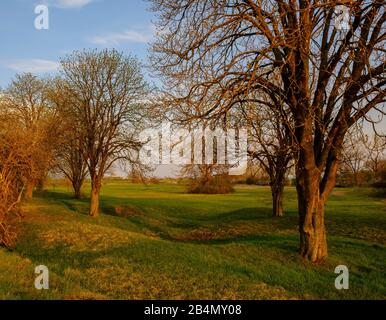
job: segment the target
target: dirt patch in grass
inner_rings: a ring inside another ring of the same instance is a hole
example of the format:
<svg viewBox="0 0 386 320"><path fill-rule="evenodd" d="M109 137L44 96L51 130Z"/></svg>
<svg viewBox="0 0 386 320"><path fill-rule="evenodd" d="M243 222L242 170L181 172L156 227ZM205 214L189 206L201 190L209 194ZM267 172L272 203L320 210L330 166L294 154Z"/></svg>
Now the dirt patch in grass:
<svg viewBox="0 0 386 320"><path fill-rule="evenodd" d="M120 217L127 218L143 216L143 211L138 208L134 206L130 205L125 205L121 206L109 206L104 209L104 212L107 214Z"/></svg>

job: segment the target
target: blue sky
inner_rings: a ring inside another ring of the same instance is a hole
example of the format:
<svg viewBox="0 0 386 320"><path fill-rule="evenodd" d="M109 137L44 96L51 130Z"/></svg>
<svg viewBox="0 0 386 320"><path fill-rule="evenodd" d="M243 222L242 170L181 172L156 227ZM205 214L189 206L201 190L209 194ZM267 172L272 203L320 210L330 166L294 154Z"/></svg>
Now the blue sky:
<svg viewBox="0 0 386 320"><path fill-rule="evenodd" d="M5 88L16 73L27 72L32 72L37 74L54 73L57 68L60 57L75 50L86 48L99 48L114 47L123 52L134 54L146 63L148 43L153 37L152 14L148 9L149 3L143 0L2 0L0 14L0 33L1 39L0 62L0 87ZM35 7L40 4L46 4L49 9L49 30L36 30L34 24L36 16Z"/></svg>

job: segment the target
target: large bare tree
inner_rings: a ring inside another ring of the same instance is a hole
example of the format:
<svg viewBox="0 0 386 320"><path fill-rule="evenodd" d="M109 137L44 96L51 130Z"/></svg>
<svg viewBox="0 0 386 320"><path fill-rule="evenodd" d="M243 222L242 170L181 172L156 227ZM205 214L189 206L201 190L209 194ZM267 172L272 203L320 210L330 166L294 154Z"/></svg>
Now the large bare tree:
<svg viewBox="0 0 386 320"><path fill-rule="evenodd" d="M71 92L66 91L66 84L58 77L54 82L49 91L48 95L51 102L55 107L57 111L57 115L60 120L57 126L58 137L54 152L55 160L55 164L54 171L63 174L71 183L75 198L82 199L82 189L87 173L87 163L84 150L85 132L83 126L77 125L77 114L72 106L73 102Z"/></svg>
<svg viewBox="0 0 386 320"><path fill-rule="evenodd" d="M150 0L158 17L158 38L153 46L153 64L165 80L165 93L169 95L168 104L183 110L194 109L198 118L212 118L224 113L241 102L249 99L250 93L260 90L284 103L270 106L280 114L283 125L288 125L294 144L298 201L300 241L300 254L314 263L328 256L325 222L325 204L335 184L344 138L350 127L365 116L369 121L374 112L384 112L386 90L385 69L386 16L384 0L333 1L327 0L180 0Z"/></svg>
<svg viewBox="0 0 386 320"><path fill-rule="evenodd" d="M77 130L82 132L82 147L83 155L86 160L91 181L90 215L94 217L98 216L100 192L104 175L118 160L123 159L130 161L136 161L132 151L139 148L141 144L136 138L144 120L143 106L146 96L146 84L142 76L140 64L136 58L125 56L115 50L105 50L101 51L93 50L87 51L75 52L62 60L62 77L71 101L66 107L71 108L76 120L73 125L77 127Z"/></svg>
<svg viewBox="0 0 386 320"><path fill-rule="evenodd" d="M291 136L287 131L287 127L282 124L279 117L273 110L254 103L250 103L242 107L242 113L247 122L249 130L248 153L251 158L257 160L269 178L271 190L273 207L273 216L280 217L284 215L283 198L284 200L284 189L289 170L291 166L292 153L291 146Z"/></svg>

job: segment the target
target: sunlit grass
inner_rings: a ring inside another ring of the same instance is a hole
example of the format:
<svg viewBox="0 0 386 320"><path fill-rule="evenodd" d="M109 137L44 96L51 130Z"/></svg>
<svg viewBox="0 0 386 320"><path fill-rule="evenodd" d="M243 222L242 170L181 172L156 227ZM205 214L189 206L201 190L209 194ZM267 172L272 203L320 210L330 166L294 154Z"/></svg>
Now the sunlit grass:
<svg viewBox="0 0 386 320"><path fill-rule="evenodd" d="M231 195L188 195L180 185L135 185L122 181L106 181L103 187L101 202L102 215L96 220L87 216L87 199L80 201L73 200L67 187L55 186L25 206L25 220L21 223L22 233L17 245L11 252L0 249L0 298L25 299L179 299L354 299L384 299L386 290L385 270L386 252L386 204L383 197L377 197L368 189L336 189L328 204L326 218L329 240L329 259L323 265L312 265L300 259L297 253L298 239L295 188L286 188L286 216L282 218L271 218L271 201L269 188L240 186ZM34 266L44 264L50 269L50 290L41 292L34 289ZM339 291L334 288L334 268L339 264L346 264L350 271L350 290ZM117 216L117 212L124 212L123 216Z"/></svg>

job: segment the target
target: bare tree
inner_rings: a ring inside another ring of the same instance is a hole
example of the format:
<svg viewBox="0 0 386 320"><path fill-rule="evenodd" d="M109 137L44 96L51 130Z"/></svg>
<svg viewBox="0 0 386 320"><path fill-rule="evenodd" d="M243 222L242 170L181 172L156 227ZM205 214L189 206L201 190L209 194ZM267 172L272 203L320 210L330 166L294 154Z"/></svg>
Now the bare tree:
<svg viewBox="0 0 386 320"><path fill-rule="evenodd" d="M296 166L300 240L300 254L314 263L328 256L324 214L326 202L335 185L345 135L351 126L363 118L372 121L370 110L383 112L386 92L385 69L385 26L386 16L384 0L335 1L323 0L279 0L275 1L261 0L181 0L151 0L154 10L158 15L158 38L152 47L154 68L165 78L165 91L169 105L182 110L195 110L196 118L210 118L217 117L245 100L256 100L253 93L260 90L282 102L287 109L282 110L282 104L266 105L280 114L282 123L291 133ZM337 6L342 4L349 18L343 23Z"/></svg>
<svg viewBox="0 0 386 320"><path fill-rule="evenodd" d="M351 180L351 185L359 186L367 184L368 185L375 182L379 177L379 172L382 161L386 155L386 138L376 133L372 134L366 134L364 128L358 125L352 127L346 136L343 148L342 157L342 161L340 169L339 169L341 176L345 176Z"/></svg>
<svg viewBox="0 0 386 320"><path fill-rule="evenodd" d="M231 180L229 174L229 166L217 164L191 164L183 167L181 171L181 177L190 179L189 180L187 191L194 194L225 194L230 193L234 191Z"/></svg>
<svg viewBox="0 0 386 320"><path fill-rule="evenodd" d="M342 159L339 170L343 175L349 176L351 181L350 185L359 186L364 183L363 175L363 171L365 166L366 160L366 150L364 140L364 136L361 128L356 126L351 128L347 134L343 145L342 154Z"/></svg>
<svg viewBox="0 0 386 320"><path fill-rule="evenodd" d="M82 194L82 188L87 175L87 162L84 156L83 147L83 141L81 137L73 135L68 131L62 136L67 138L65 142L59 143L56 152L57 165L59 169L71 183L73 190L75 199L81 199L83 195Z"/></svg>
<svg viewBox="0 0 386 320"><path fill-rule="evenodd" d="M273 203L273 216L280 217L284 215L283 201L284 195L284 189L288 171L291 166L292 153L291 152L291 135L287 132L287 128L283 126L280 120L280 116L275 114L272 109L268 109L255 104L248 104L243 110L244 117L247 121L250 130L249 149L249 154L252 158L256 159L269 177Z"/></svg>
<svg viewBox="0 0 386 320"><path fill-rule="evenodd" d="M139 148L142 144L136 138L144 117L143 108L146 91L146 85L142 76L139 62L133 57L127 57L114 50L89 51L75 52L62 60L62 76L66 86L66 91L71 94L71 103L67 107L72 108L77 120L73 125L80 128L84 137L82 149L84 153L91 181L90 215L94 217L98 216L99 204L99 196L104 175L114 163L121 159L132 161L137 160L133 156L133 151Z"/></svg>
<svg viewBox="0 0 386 320"><path fill-rule="evenodd" d="M61 79L57 79L48 94L50 100L57 110L57 116L60 121L56 129L59 134L58 140L55 149L55 165L54 170L63 174L71 183L75 198L80 200L82 197L82 189L87 173L87 163L84 150L85 133L81 126L76 125L77 121L76 114L71 106L73 102L71 92L67 92L65 84Z"/></svg>
<svg viewBox="0 0 386 320"><path fill-rule="evenodd" d="M364 138L364 145L366 152L366 158L365 167L371 172L372 178L375 182L379 178L382 165L382 161L386 160L386 137L375 134L375 135L371 136L365 135Z"/></svg>

